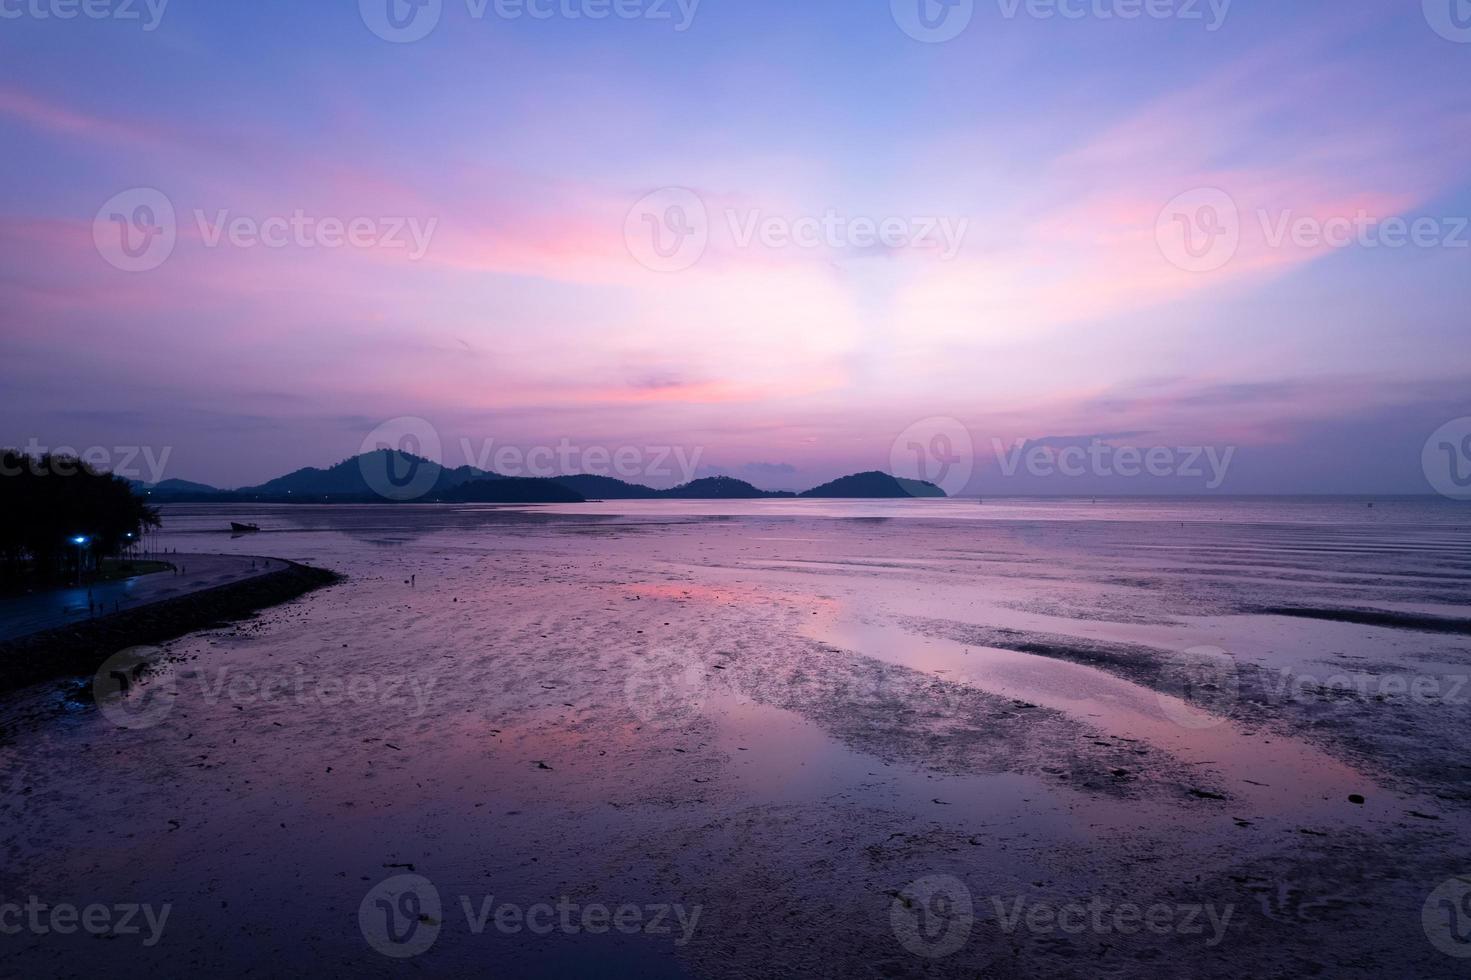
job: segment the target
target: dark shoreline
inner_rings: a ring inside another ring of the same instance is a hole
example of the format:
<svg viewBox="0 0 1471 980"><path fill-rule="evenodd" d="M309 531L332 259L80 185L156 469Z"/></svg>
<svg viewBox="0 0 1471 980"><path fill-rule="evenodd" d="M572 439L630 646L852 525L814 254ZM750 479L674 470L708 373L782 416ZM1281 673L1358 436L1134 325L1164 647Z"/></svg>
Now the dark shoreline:
<svg viewBox="0 0 1471 980"><path fill-rule="evenodd" d="M0 694L35 683L67 675L84 675L94 672L108 657L127 647L162 643L222 622L244 619L262 609L289 601L315 590L342 581L345 577L333 571L288 562L285 569L153 603L148 605L0 643Z"/></svg>

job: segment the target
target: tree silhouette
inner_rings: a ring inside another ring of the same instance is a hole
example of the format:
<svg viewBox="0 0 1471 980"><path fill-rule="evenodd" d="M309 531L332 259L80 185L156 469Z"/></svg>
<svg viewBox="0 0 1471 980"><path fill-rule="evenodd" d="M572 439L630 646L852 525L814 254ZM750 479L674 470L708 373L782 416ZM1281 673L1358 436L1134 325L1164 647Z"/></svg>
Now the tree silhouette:
<svg viewBox="0 0 1471 980"><path fill-rule="evenodd" d="M144 529L162 525L157 510L148 506L122 478L98 472L77 458L47 454L36 458L9 449L0 451L0 575L9 585L31 580L43 583L63 580L82 551L94 558L113 556L141 536ZM88 539L82 547L73 542L79 536Z"/></svg>

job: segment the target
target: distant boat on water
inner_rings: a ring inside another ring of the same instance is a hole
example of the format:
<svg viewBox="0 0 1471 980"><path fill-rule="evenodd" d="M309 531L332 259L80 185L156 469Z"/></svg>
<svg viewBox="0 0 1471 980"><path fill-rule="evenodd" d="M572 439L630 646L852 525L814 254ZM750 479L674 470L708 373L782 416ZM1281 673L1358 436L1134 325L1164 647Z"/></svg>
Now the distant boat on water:
<svg viewBox="0 0 1471 980"><path fill-rule="evenodd" d="M235 522L231 522L231 528L232 532L237 534L252 533L256 533L260 531L260 526L253 524L248 524Z"/></svg>

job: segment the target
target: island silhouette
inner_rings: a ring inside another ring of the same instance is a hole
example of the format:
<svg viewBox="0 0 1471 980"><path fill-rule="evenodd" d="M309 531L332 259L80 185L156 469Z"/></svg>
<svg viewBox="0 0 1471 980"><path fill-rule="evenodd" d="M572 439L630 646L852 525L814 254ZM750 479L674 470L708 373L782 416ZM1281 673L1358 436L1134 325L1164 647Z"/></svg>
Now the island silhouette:
<svg viewBox="0 0 1471 980"><path fill-rule="evenodd" d="M896 477L878 470L852 474L800 493L762 490L743 480L727 476L704 477L676 487L663 490L603 475L569 474L547 477L508 476L467 465L451 468L414 454L384 448L348 458L327 468L305 467L258 485L229 490L175 478L154 484L133 482L134 489L156 502L380 503L385 502L444 503L577 503L589 501L680 499L723 500L778 498L829 498L872 499L943 498L947 493L934 483ZM383 486L384 474L395 474L395 486L412 487L401 494Z"/></svg>

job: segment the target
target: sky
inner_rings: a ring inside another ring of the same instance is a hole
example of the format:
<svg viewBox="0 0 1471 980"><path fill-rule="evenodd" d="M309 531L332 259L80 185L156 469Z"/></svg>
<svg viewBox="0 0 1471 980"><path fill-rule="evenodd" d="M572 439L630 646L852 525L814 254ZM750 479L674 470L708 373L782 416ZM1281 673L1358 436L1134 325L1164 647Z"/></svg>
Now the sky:
<svg viewBox="0 0 1471 980"><path fill-rule="evenodd" d="M0 444L99 450L117 468L235 488L412 437L447 464L527 461L538 446L589 472L623 451L621 475L660 486L718 472L795 490L859 469L911 470L967 492L1429 493L1427 442L1439 430L1471 438L1471 85L1471 5L1462 0L947 0L251 0L0 0ZM1129 451L1158 453L1159 472L1124 480ZM1042 465L1072 445L1081 472ZM1185 465L1208 448L1229 472Z"/></svg>

